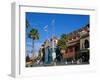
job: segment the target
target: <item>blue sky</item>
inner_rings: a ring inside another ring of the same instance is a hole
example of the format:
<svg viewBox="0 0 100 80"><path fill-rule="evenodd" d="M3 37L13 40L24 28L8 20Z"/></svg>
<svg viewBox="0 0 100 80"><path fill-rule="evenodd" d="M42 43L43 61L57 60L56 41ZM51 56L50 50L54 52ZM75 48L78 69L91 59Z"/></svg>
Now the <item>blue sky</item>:
<svg viewBox="0 0 100 80"><path fill-rule="evenodd" d="M55 35L55 36L59 38L60 38L61 34L65 33L69 33L80 28L89 23L89 17L90 19L89 15L82 15L76 14L78 15L74 14L60 14L44 13L40 13L26 12L26 18L28 21L30 25L30 26L26 31L26 33L27 35L32 28L36 28L38 31L40 35L40 39L35 41L35 49L36 47L35 51L37 52L41 45L47 38L51 38L53 31ZM26 43L27 51L29 54L32 49L32 40L30 38L26 37ZM44 29L44 28L47 24L48 25L47 30L48 30L48 34ZM54 26L54 30L53 28Z"/></svg>

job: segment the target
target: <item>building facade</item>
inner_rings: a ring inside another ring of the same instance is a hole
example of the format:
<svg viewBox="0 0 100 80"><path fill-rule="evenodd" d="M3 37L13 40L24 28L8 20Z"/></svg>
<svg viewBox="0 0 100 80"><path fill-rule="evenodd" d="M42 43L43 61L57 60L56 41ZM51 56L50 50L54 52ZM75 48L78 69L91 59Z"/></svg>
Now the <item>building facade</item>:
<svg viewBox="0 0 100 80"><path fill-rule="evenodd" d="M67 48L66 52L64 53L63 54L63 59L68 62L73 63L74 62L75 63L79 62L80 63L89 63L89 55L90 57L89 48L90 47L89 44L90 40L89 37L90 39L89 34L89 30L90 32L89 28L89 24L86 25L80 29L79 29L68 34L67 33L68 39L67 43L66 41L68 47Z"/></svg>

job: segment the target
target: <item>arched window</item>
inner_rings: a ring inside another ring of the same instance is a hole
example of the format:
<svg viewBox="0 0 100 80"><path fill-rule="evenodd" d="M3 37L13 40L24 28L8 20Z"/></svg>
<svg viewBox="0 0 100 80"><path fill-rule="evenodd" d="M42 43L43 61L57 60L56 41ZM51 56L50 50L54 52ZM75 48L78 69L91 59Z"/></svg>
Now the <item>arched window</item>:
<svg viewBox="0 0 100 80"><path fill-rule="evenodd" d="M89 41L86 39L84 43L85 48L89 48Z"/></svg>

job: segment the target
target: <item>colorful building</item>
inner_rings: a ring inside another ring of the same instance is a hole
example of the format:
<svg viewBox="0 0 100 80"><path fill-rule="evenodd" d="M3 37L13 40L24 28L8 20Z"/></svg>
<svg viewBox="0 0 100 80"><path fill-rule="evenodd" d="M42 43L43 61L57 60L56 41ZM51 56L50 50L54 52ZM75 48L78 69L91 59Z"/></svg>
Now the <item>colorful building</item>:
<svg viewBox="0 0 100 80"><path fill-rule="evenodd" d="M80 29L79 29L68 34L67 33L68 39L67 43L66 41L68 47L67 48L66 52L63 53L63 59L68 62L72 62L76 63L77 61L81 59L82 63L89 63L89 25L90 24L86 25Z"/></svg>

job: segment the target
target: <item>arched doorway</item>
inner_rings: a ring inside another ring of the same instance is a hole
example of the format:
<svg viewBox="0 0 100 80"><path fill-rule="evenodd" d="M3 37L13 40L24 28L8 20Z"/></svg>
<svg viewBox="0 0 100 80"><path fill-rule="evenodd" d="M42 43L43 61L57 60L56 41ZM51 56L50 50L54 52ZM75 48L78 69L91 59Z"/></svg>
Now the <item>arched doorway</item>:
<svg viewBox="0 0 100 80"><path fill-rule="evenodd" d="M84 46L85 48L89 48L89 41L86 39L84 43Z"/></svg>

